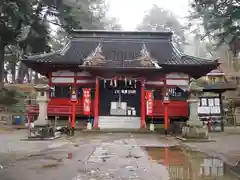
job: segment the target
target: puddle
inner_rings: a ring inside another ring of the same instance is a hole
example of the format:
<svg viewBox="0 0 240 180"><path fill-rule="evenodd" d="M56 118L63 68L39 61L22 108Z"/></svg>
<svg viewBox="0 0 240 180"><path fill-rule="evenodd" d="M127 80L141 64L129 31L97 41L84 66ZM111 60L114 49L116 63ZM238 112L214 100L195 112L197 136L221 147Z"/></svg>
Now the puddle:
<svg viewBox="0 0 240 180"><path fill-rule="evenodd" d="M168 167L168 172L169 180L191 180L195 179L202 180L208 179L209 180L237 180L239 176L236 174L240 173L240 165L238 166L232 167L226 164L216 157L210 157L203 153L196 151L191 151L191 150L179 147L165 147L161 148L157 147L144 147L148 154L150 159L151 160L160 164L162 164Z"/></svg>

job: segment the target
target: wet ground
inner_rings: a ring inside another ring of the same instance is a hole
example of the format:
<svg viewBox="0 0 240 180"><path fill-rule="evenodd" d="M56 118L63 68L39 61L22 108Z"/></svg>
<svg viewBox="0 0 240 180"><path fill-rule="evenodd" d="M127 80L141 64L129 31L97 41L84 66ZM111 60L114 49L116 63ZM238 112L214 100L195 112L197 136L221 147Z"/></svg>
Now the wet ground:
<svg viewBox="0 0 240 180"><path fill-rule="evenodd" d="M25 146L25 152L23 146L21 152L11 157L12 150L11 152L0 153L0 161L2 169L0 165L0 180L40 180L44 179L51 180L106 180L110 179L115 180L125 180L129 179L144 180L182 180L203 180L201 179L233 180L238 179L234 172L238 172L238 167L231 167L227 165L219 159L215 157L211 157L199 152L180 146L177 141L172 138L153 134L108 133L102 134L83 134L79 133L76 137L69 139L63 138L56 141L44 142L22 142L18 145ZM36 146L40 147L42 143L42 148L37 151L27 151L27 149ZM8 158L14 159L14 161L1 161L3 153L6 160Z"/></svg>
<svg viewBox="0 0 240 180"><path fill-rule="evenodd" d="M201 180L205 179L212 180L237 180L239 176L235 173L238 171L238 167L232 167L226 164L218 158L209 156L205 154L178 146L166 148L150 147L144 148L148 153L152 160L167 167L168 171L168 175L170 178L170 180L192 180L196 179Z"/></svg>

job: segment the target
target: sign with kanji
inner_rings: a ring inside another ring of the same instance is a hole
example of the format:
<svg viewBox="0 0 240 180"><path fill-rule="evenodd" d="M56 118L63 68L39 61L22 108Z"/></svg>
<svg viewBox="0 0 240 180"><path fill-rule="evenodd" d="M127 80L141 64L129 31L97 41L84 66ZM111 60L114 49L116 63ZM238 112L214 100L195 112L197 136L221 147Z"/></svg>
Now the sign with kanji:
<svg viewBox="0 0 240 180"><path fill-rule="evenodd" d="M146 105L146 114L150 116L153 114L153 92L151 90L147 90L146 92L145 90Z"/></svg>
<svg viewBox="0 0 240 180"><path fill-rule="evenodd" d="M91 103L91 95L90 93L91 89L89 88L83 88L83 111L84 115L90 115Z"/></svg>

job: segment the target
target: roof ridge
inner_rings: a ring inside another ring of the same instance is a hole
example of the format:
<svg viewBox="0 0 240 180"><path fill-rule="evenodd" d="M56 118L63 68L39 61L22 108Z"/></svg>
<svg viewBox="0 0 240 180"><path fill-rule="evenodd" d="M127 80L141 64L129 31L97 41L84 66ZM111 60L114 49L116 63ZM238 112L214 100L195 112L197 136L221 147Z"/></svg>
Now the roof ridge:
<svg viewBox="0 0 240 180"><path fill-rule="evenodd" d="M139 35L152 35L157 36L155 35L168 36L172 36L173 34L170 30L169 32L157 31L131 31L115 30L95 30L79 29L73 29L70 33L73 37L77 35L81 35L86 34L95 35L99 34L104 35L102 34L109 35Z"/></svg>
<svg viewBox="0 0 240 180"><path fill-rule="evenodd" d="M98 37L100 38L92 37L82 37L80 38L73 38L72 37L71 42L96 42L100 41L105 42L127 42L142 43L142 41L149 42L165 42L172 43L169 40L165 39L157 39L143 38L139 39L131 38L106 38Z"/></svg>

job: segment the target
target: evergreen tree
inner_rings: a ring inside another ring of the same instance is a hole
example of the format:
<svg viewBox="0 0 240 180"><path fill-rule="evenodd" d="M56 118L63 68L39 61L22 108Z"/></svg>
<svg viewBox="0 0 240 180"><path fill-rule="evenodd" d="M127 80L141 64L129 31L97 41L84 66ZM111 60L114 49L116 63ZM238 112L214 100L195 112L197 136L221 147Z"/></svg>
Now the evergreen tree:
<svg viewBox="0 0 240 180"><path fill-rule="evenodd" d="M200 20L205 30L205 36L209 36L218 42L218 46L219 45L223 43L226 42L228 43L233 37L238 36L240 35L240 1L238 0L224 0L226 1L220 0L194 0L191 4L192 9L192 13L190 17L193 21L195 19Z"/></svg>

